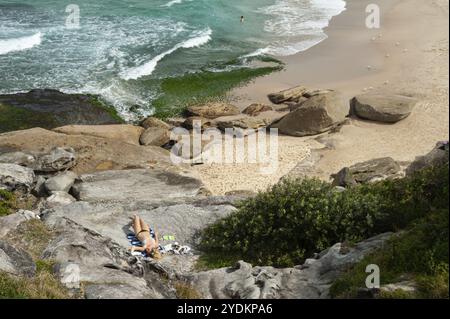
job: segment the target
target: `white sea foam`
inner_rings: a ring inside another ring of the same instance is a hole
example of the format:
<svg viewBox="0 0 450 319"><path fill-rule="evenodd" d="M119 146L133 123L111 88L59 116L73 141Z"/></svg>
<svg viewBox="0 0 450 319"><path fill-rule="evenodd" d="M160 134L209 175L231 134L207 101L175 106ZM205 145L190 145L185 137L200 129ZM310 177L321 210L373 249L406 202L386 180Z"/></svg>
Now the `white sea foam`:
<svg viewBox="0 0 450 319"><path fill-rule="evenodd" d="M327 37L323 30L328 26L331 19L346 9L346 2L342 0L312 0L308 3L303 0L277 0L276 4L260 9L261 12L272 17L266 21L264 30L276 36L279 40L267 47L263 49L264 53L280 56L292 55L308 49L326 39ZM251 54L256 54L257 52Z"/></svg>
<svg viewBox="0 0 450 319"><path fill-rule="evenodd" d="M177 50L181 48L192 48L201 46L207 43L211 40L212 31L209 27L208 29L201 32L194 37L180 43L179 43L170 49L156 56L148 62L140 66L133 68L127 70L121 73L121 78L126 80L137 79L143 76L151 75L154 71L159 61L161 61L165 56L169 55Z"/></svg>
<svg viewBox="0 0 450 319"><path fill-rule="evenodd" d="M28 36L17 38L2 40L0 40L0 56L11 52L21 51L32 48L40 44L42 40L42 34L39 32L31 36Z"/></svg>
<svg viewBox="0 0 450 319"><path fill-rule="evenodd" d="M161 6L167 7L170 7L176 4L179 4L183 2L182 0L173 0L169 2Z"/></svg>

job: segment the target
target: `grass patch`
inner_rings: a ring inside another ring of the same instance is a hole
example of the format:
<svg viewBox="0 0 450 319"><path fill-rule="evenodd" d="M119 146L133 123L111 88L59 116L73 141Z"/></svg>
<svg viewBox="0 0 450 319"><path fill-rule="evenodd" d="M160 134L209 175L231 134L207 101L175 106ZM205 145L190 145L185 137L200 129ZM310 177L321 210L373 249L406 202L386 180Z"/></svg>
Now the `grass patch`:
<svg viewBox="0 0 450 319"><path fill-rule="evenodd" d="M15 231L8 233L5 239L12 243L16 246L28 252L34 260L39 260L44 250L48 245L55 235L43 222L37 219L31 219L33 220L26 221L20 224Z"/></svg>
<svg viewBox="0 0 450 319"><path fill-rule="evenodd" d="M220 101L225 100L227 92L252 80L257 77L266 75L281 69L281 65L277 67L249 68L245 68L234 70L227 72L205 72L189 74L180 77L168 78L164 79L161 84L161 95L151 103L155 110L154 116L163 119L181 115L188 106L216 101Z"/></svg>
<svg viewBox="0 0 450 319"><path fill-rule="evenodd" d="M66 289L61 284L58 279L53 276L53 274L45 270L42 269L37 272L35 277L31 278L17 277L0 271L0 299L66 299L70 297Z"/></svg>
<svg viewBox="0 0 450 319"><path fill-rule="evenodd" d="M398 180L387 180L372 184L356 186L344 192L336 192L330 184L315 179L287 180L276 185L265 192L261 192L254 198L244 201L239 207L238 211L208 227L203 231L200 247L204 252L203 262L213 267L218 264L223 265L227 263L215 261L214 256L230 256L228 266L238 258L259 265L269 265L279 267L289 267L300 264L315 253L323 250L338 242L357 242L384 232L404 229L419 219L425 217L434 209L439 208L448 209L448 162L447 165L431 168L418 172L414 176Z"/></svg>
<svg viewBox="0 0 450 319"><path fill-rule="evenodd" d="M36 204L37 200L33 195L25 194L21 194L16 192L12 192L5 190L0 190L0 216L5 216L14 213L20 209L30 210Z"/></svg>
<svg viewBox="0 0 450 319"><path fill-rule="evenodd" d="M176 282L174 285L175 291L176 289L176 294L177 298L182 299L201 299L201 295L198 291L188 284L183 282Z"/></svg>
<svg viewBox="0 0 450 319"><path fill-rule="evenodd" d="M34 127L49 128L53 128L57 126L57 122L53 115L48 113L38 112L33 111L12 106L0 104L0 133L11 131L21 130L30 128Z"/></svg>

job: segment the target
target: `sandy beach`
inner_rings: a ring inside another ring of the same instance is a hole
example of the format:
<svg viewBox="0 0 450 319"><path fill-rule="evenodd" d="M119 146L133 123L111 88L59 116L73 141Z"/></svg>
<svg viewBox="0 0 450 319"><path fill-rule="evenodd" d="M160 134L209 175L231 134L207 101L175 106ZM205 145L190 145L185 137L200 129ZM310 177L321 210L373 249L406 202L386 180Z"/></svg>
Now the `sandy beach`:
<svg viewBox="0 0 450 319"><path fill-rule="evenodd" d="M312 168L313 174L327 181L330 175L349 165L366 160L383 157L391 157L398 161L412 161L415 156L429 152L438 140L448 140L449 131L448 80L448 0L385 0L376 2L381 8L381 29L369 29L365 26L366 6L374 1L348 0L346 11L332 19L326 31L328 38L311 49L293 56L281 58L286 64L285 70L256 80L248 85L232 91L231 97L237 106L244 107L252 103L270 104L267 94L299 85L314 88L338 90L348 101L356 95L368 92L393 93L415 97L420 101L408 118L395 124L382 124L353 118L337 133L302 138L286 136L279 136L279 165L275 173L268 175L261 174L257 164L217 164L196 166L197 171L209 189L215 194L222 194L234 190L262 190L275 183L289 172L315 149L324 148L319 159Z"/></svg>

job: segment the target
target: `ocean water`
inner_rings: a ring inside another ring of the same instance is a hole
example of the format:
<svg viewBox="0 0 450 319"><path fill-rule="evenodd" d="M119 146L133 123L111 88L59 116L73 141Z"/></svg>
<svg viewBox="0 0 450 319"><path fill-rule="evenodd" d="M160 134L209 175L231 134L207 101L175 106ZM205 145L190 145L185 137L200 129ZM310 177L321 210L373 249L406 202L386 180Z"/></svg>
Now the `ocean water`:
<svg viewBox="0 0 450 319"><path fill-rule="evenodd" d="M66 12L67 2L56 0L0 0L0 93L21 92L36 88L52 88L71 93L76 92L98 94L116 107L125 118L132 119L139 115L147 115L217 94L259 75L273 71L274 67L263 67L254 60L269 61L273 57L291 55L309 48L327 38L323 30L328 24L331 18L345 10L345 2L341 0L94 0L74 0L80 11L79 28L69 28L66 23L70 13ZM246 18L240 23L241 15Z"/></svg>

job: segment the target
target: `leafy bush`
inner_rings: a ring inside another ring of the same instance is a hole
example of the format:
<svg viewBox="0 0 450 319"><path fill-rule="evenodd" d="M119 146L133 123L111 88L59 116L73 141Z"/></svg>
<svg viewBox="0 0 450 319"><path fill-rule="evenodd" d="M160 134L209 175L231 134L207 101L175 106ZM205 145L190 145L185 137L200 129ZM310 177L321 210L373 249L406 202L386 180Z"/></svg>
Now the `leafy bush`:
<svg viewBox="0 0 450 319"><path fill-rule="evenodd" d="M359 289L365 287L365 280L367 276L364 268L369 264L375 264L380 267L381 285L389 284L406 280L415 282L417 286L417 291L406 294L402 291L390 292L380 292L379 298L398 298L402 297L411 298L448 298L448 281L449 277L448 270L448 262L449 254L448 247L449 225L449 208L434 211L425 217L416 222L405 232L391 239L384 248L367 256L360 262L333 283L329 293L336 298L349 298L356 297Z"/></svg>
<svg viewBox="0 0 450 319"><path fill-rule="evenodd" d="M242 258L257 265L292 266L301 263L315 252L321 251L337 242L355 242L383 232L403 229L413 221L426 215L432 207L448 207L448 165L423 170L410 177L398 180L388 180L372 184L356 186L343 192L336 192L330 184L315 179L287 180L280 183L241 204L237 212L203 230L201 248L207 254L230 255L230 263Z"/></svg>
<svg viewBox="0 0 450 319"><path fill-rule="evenodd" d="M14 194L8 191L0 189L0 216L4 216L9 214L13 212L12 211L15 205L15 198Z"/></svg>

